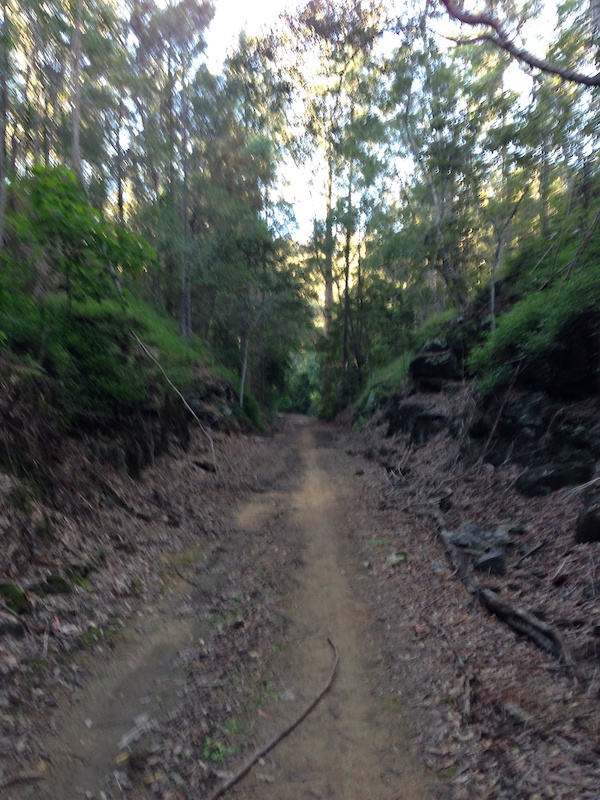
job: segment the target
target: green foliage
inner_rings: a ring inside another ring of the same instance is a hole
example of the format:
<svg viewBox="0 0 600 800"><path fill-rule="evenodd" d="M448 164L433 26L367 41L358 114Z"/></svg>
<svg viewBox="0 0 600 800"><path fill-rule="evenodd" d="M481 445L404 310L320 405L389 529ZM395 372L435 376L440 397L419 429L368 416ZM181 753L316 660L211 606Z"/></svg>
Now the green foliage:
<svg viewBox="0 0 600 800"><path fill-rule="evenodd" d="M278 411L305 414L315 413L320 397L320 390L319 369L316 357L313 352L303 352L293 357L286 381L285 391L277 405Z"/></svg>
<svg viewBox="0 0 600 800"><path fill-rule="evenodd" d="M80 183L69 170L60 168L36 167L12 187L17 210L7 215L7 226L12 232L11 252L4 256L14 276L19 251L26 255L28 278L38 283L38 290L59 289L65 292L70 302L92 298L96 300L119 296L118 284L125 278L138 278L144 270L152 267L155 255L145 239L118 226L91 206Z"/></svg>
<svg viewBox="0 0 600 800"><path fill-rule="evenodd" d="M366 386L357 399L354 407L353 420L355 424L360 425L373 416L398 389L407 377L410 363L414 355L414 351L407 351L385 366L375 371L369 380Z"/></svg>
<svg viewBox="0 0 600 800"><path fill-rule="evenodd" d="M157 386L165 386L164 376L154 361L142 352L135 337L139 338L160 363L172 382L183 390L192 383L192 368L207 355L199 340L184 342L178 338L175 323L153 311L149 306L137 301L125 305L117 301L100 303L89 301L69 304L62 298L51 298L37 303L25 295L10 295L6 292L0 296L0 326L4 329L9 350L16 355L29 358L34 366L48 374L59 388L62 420L68 425L87 420L100 420L131 408L147 399Z"/></svg>
<svg viewBox="0 0 600 800"><path fill-rule="evenodd" d="M396 393L408 377L410 363L423 344L440 332L441 328L455 318L457 313L455 309L450 309L445 312L432 316L419 326L407 334L407 348L399 356L383 366L375 370L363 390L358 397L355 404L353 417L354 423L360 425L380 409L390 397Z"/></svg>
<svg viewBox="0 0 600 800"><path fill-rule="evenodd" d="M211 737L206 737L202 753L203 757L214 764L220 764L230 756L235 753L235 748L230 747Z"/></svg>
<svg viewBox="0 0 600 800"><path fill-rule="evenodd" d="M483 394L489 394L509 379L519 363L538 355L555 353L561 346L561 337L577 319L590 313L597 314L600 301L600 262L594 261L575 270L570 276L563 274L543 290L527 294L508 311L501 316L483 344L472 351L467 364L473 374L479 376L479 387Z"/></svg>
<svg viewBox="0 0 600 800"><path fill-rule="evenodd" d="M430 317L409 333L408 340L411 349L416 352L430 339L436 336L442 328L457 317L457 309L450 308L445 311L434 315Z"/></svg>

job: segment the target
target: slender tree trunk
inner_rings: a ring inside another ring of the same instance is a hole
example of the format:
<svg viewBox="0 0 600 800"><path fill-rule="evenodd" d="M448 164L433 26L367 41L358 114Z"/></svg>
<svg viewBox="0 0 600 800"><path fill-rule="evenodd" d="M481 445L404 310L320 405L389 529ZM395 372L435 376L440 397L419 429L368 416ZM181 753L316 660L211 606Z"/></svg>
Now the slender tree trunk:
<svg viewBox="0 0 600 800"><path fill-rule="evenodd" d="M72 118L71 122L72 130L72 165L75 173L83 185L84 181L82 163L80 137L81 129L82 69L82 39L83 17L83 0L75 0L73 37L71 47L72 51L71 82L71 104Z"/></svg>
<svg viewBox="0 0 600 800"><path fill-rule="evenodd" d="M353 343L354 356L356 365L358 372L359 387L362 388L364 380L364 376L363 369L365 360L363 351L364 327L363 286L362 261L361 245L359 242L358 249L358 258L356 278L357 282L356 286L357 308L355 317L356 321L354 328Z"/></svg>
<svg viewBox="0 0 600 800"><path fill-rule="evenodd" d="M247 374L249 354L250 336L250 330L248 325L248 327L244 334L243 341L242 363L241 367L240 384L240 407L243 408L244 404L245 387Z"/></svg>
<svg viewBox="0 0 600 800"><path fill-rule="evenodd" d="M550 175L549 154L547 142L542 143L541 158L539 169L540 219L540 229L543 239L549 235L549 208L550 202L549 198L550 194Z"/></svg>
<svg viewBox="0 0 600 800"><path fill-rule="evenodd" d="M120 97L118 107L117 122L115 130L116 174L117 172L117 199L118 217L120 225L124 226L124 159L121 141L121 134L123 126L124 103L122 97Z"/></svg>
<svg viewBox="0 0 600 800"><path fill-rule="evenodd" d="M0 90L0 252L3 248L4 240L6 197L6 165L7 155L6 138L8 114L9 114L8 76L9 64L8 8L7 0L2 0L2 24L0 45L1 49Z"/></svg>
<svg viewBox="0 0 600 800"><path fill-rule="evenodd" d="M347 208L346 210L347 216L344 251L344 297L343 320L342 351L342 372L345 377L348 371L349 351L348 341L349 335L350 313L350 299L349 288L350 274L351 244L353 232L352 215L352 192L354 169L353 159L351 159L349 167L348 193L347 196ZM351 123L353 120L353 115L351 112Z"/></svg>
<svg viewBox="0 0 600 800"><path fill-rule="evenodd" d="M183 249L181 263L180 338L185 339L191 339L192 335L191 281L190 256L190 247L189 196L188 136L189 126L189 108L187 82L188 66L184 65L183 71L181 95L182 105L182 127L183 131L181 160L183 173L181 207L181 211L183 235Z"/></svg>
<svg viewBox="0 0 600 800"><path fill-rule="evenodd" d="M172 193L174 190L175 166L175 125L174 102L174 90L175 92L171 48L169 44L167 51L167 129L169 153L168 176L169 188Z"/></svg>
<svg viewBox="0 0 600 800"><path fill-rule="evenodd" d="M324 300L325 312L324 328L326 333L328 329L328 317L333 304L333 252L334 248L333 231L333 150L331 145L329 145L328 158L328 172L326 188L326 203L325 256L324 274L325 288L325 296Z"/></svg>
<svg viewBox="0 0 600 800"><path fill-rule="evenodd" d="M50 102L48 97L45 97L44 102L43 142L43 160L44 166L49 167L51 162L50 154L52 147L52 136L50 106Z"/></svg>

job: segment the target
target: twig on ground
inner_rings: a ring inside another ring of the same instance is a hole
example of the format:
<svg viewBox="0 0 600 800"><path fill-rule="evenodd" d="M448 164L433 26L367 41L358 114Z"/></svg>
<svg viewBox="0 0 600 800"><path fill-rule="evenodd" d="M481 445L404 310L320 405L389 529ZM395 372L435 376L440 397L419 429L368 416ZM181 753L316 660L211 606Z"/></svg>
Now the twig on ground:
<svg viewBox="0 0 600 800"><path fill-rule="evenodd" d="M600 482L600 477L597 477L583 484L578 485L567 492L567 497L572 497L596 484Z"/></svg>
<svg viewBox="0 0 600 800"><path fill-rule="evenodd" d="M13 785L21 783L26 783L46 780L46 776L38 772L23 772L2 780L0 780L0 788L6 788Z"/></svg>
<svg viewBox="0 0 600 800"><path fill-rule="evenodd" d="M328 638L328 642L334 653L334 659L330 675L324 686L311 702L308 705L286 728L275 736L265 745L255 752L255 754L230 778L210 795L209 800L216 800L221 797L247 774L257 761L269 752L286 737L305 719L331 687L336 673L339 660L339 653L333 642Z"/></svg>
<svg viewBox="0 0 600 800"><path fill-rule="evenodd" d="M44 635L43 639L42 658L44 660L46 659L48 651L49 637L49 620L46 623Z"/></svg>
<svg viewBox="0 0 600 800"><path fill-rule="evenodd" d="M180 571L178 567L174 565L170 565L173 570L179 577L192 586L198 589L202 589L201 584L189 578L184 574Z"/></svg>

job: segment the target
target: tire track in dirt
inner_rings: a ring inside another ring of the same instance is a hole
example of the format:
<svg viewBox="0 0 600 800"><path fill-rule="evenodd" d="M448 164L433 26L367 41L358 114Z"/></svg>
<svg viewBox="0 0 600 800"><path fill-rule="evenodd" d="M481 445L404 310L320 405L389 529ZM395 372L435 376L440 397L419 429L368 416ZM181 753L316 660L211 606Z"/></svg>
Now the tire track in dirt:
<svg viewBox="0 0 600 800"><path fill-rule="evenodd" d="M287 648L272 662L273 673L280 675L280 693L261 712L262 720L255 733L259 745L281 729L318 693L330 671L332 654L327 641L329 636L339 650L340 661L334 686L307 719L236 787L236 797L244 800L317 798L337 800L419 800L426 798L431 779L416 755L396 704L377 696L378 674L378 652L374 652L368 608L352 590L352 570L356 569L356 556L348 552L347 531L351 522L352 480L326 448L318 450L314 440L319 431L318 423L295 419L298 455L305 463L298 490L280 495L278 502L289 506L281 521L289 529L281 534L301 536L303 564L297 571L285 612L289 620ZM241 511L237 522L255 530L260 527L260 516L251 504Z"/></svg>

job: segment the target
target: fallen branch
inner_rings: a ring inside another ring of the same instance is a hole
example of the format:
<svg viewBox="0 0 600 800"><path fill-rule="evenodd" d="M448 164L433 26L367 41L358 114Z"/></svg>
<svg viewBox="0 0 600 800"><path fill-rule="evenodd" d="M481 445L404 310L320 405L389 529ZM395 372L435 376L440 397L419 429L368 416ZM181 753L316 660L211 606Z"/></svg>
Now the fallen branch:
<svg viewBox="0 0 600 800"><path fill-rule="evenodd" d="M158 360L136 334L134 331L131 331L132 335L146 356L154 362L161 372L168 384L176 393L182 401L185 407L194 418L201 430L208 440L210 445L215 472L219 472L214 441L201 421L182 393L171 380L166 372ZM231 470L231 464L228 465Z"/></svg>
<svg viewBox="0 0 600 800"><path fill-rule="evenodd" d="M443 517L437 509L431 509L431 516L435 522L438 534L451 565L469 592L478 598L483 606L519 634L526 636L539 647L559 659L565 667L572 671L575 676L580 682L585 681L567 646L557 631L534 615L500 598L497 593L482 585L478 579L469 574L464 558L448 540L447 531Z"/></svg>
<svg viewBox="0 0 600 800"><path fill-rule="evenodd" d="M46 780L46 776L38 772L23 772L25 773L20 773L0 781L0 788L5 788L16 784L34 782Z"/></svg>
<svg viewBox="0 0 600 800"><path fill-rule="evenodd" d="M285 738L305 719L331 687L336 673L339 660L339 652L329 637L328 642L333 650L334 654L334 659L330 675L323 688L301 713L282 731L275 736L265 745L255 752L255 754L242 766L240 770L219 787L210 795L209 800L216 800L221 797L231 788L239 782L250 770L259 759L263 757Z"/></svg>
<svg viewBox="0 0 600 800"><path fill-rule="evenodd" d="M549 625L530 612L517 607L500 598L497 593L485 587L480 587L478 594L479 599L486 608L516 631L525 635L541 648L562 660L567 667L572 668L576 666L567 651L561 636Z"/></svg>

